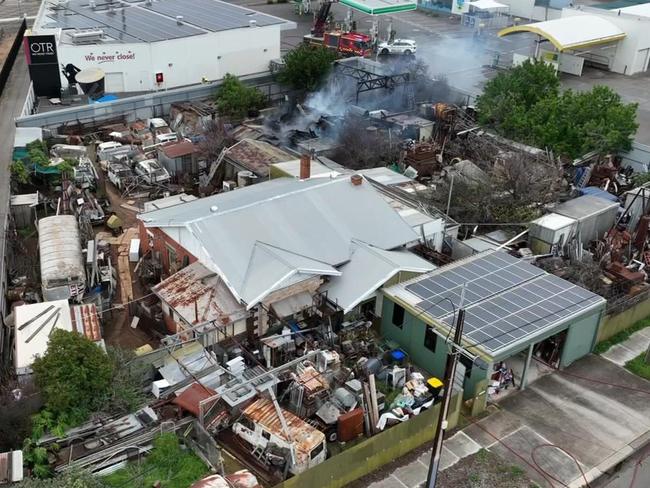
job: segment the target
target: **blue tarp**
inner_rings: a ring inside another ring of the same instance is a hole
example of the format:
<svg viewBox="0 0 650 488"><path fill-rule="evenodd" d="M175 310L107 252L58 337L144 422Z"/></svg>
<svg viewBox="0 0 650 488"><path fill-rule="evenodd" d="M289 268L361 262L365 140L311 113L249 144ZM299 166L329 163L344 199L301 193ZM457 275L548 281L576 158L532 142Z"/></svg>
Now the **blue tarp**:
<svg viewBox="0 0 650 488"><path fill-rule="evenodd" d="M581 195L589 195L601 198L609 201L616 202L619 200L617 196L610 193L597 187L590 186L580 189Z"/></svg>
<svg viewBox="0 0 650 488"><path fill-rule="evenodd" d="M113 101L118 100L118 98L116 95L108 94L100 98L95 100L90 100L89 104L97 103L101 103Z"/></svg>

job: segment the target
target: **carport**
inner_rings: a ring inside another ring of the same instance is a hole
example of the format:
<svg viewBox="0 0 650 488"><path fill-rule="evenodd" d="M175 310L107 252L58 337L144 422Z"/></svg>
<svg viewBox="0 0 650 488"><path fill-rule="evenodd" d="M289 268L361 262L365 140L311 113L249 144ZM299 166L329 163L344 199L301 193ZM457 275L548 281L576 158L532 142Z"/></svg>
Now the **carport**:
<svg viewBox="0 0 650 488"><path fill-rule="evenodd" d="M441 378L449 348L447 342L452 333L459 307L465 309L463 341L464 351L460 358L464 371L464 388L465 398L473 397L478 382L491 378L497 373L500 362L520 357L521 370L515 372L518 387L526 387L533 357L559 369L590 353L593 348L606 302L604 298L501 251L488 251L455 262L407 282L385 289L382 316L382 334L400 345L418 365ZM488 365L487 370L480 368L484 362Z"/></svg>
<svg viewBox="0 0 650 488"><path fill-rule="evenodd" d="M605 66L609 69L613 58L607 50L615 48L617 43L626 37L626 33L619 27L605 18L594 15L576 15L543 22L512 26L501 30L498 34L501 37L517 33L533 33L539 35L539 40L536 44L534 58L544 60L556 66L559 71L580 75L585 60ZM545 50L540 47L543 42L550 42L556 50Z"/></svg>

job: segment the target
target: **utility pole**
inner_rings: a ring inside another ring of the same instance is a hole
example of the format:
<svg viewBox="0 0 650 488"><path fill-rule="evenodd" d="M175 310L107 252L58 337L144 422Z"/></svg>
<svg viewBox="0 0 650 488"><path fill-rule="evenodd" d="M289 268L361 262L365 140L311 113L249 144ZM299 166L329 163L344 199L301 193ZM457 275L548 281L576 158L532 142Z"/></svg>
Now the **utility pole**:
<svg viewBox="0 0 650 488"><path fill-rule="evenodd" d="M429 466L427 480L425 488L435 488L441 457L444 434L447 427L447 416L452 393L458 356L460 353L461 340L463 332L465 310L461 307L458 312L453 342L451 346L451 350L447 357L444 381L443 379L444 392L435 434L431 459Z"/></svg>

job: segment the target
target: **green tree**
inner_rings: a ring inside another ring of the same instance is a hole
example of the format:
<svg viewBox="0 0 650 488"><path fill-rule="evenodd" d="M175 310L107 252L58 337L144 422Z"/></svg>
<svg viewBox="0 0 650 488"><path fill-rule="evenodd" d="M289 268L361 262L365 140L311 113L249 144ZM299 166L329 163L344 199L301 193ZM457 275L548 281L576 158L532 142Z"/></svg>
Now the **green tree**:
<svg viewBox="0 0 650 488"><path fill-rule="evenodd" d="M299 90L307 90L311 91L317 88L332 68L332 63L337 57L335 52L322 46L310 46L306 44L302 44L288 52L283 58L284 66L277 75L280 82Z"/></svg>
<svg viewBox="0 0 650 488"><path fill-rule="evenodd" d="M36 140L26 144L27 153L29 158L31 162L37 164L41 166L49 166L48 148L44 141Z"/></svg>
<svg viewBox="0 0 650 488"><path fill-rule="evenodd" d="M484 92L478 99L479 121L492 127L502 135L524 143L553 150L555 154L569 158L575 158L592 151L596 151L602 154L627 150L631 147L632 138L638 127L636 120L637 104L624 104L617 93L605 86L595 86L590 91L577 92L570 90L559 93L559 84L553 68L544 63L528 61L506 73L502 73L486 84Z"/></svg>
<svg viewBox="0 0 650 488"><path fill-rule="evenodd" d="M75 425L84 421L95 411L103 405L110 394L112 374L111 360L102 349L91 341L78 333L55 329L51 335L46 353L35 360L32 367L36 384L41 390L47 411L53 416L55 425Z"/></svg>
<svg viewBox="0 0 650 488"><path fill-rule="evenodd" d="M548 97L555 98L559 92L559 82L553 67L543 62L528 60L506 72L500 73L486 84L482 95L478 97L476 105L479 111L481 123L493 125L498 128L503 127L504 131L514 130L520 126L522 117L530 109L541 100Z"/></svg>
<svg viewBox="0 0 650 488"><path fill-rule="evenodd" d="M49 479L27 478L15 485L12 485L13 488L105 488L108 486L99 478L94 476L88 472L84 471L76 471L68 471L54 478Z"/></svg>
<svg viewBox="0 0 650 488"><path fill-rule="evenodd" d="M266 100L264 94L254 87L249 87L244 84L235 76L231 74L226 74L217 92L216 97L217 107L220 114L229 117L240 119L253 112L258 111L266 105Z"/></svg>
<svg viewBox="0 0 650 488"><path fill-rule="evenodd" d="M12 162L10 166L10 170L12 178L19 184L27 184L29 180L30 176L29 171L22 160L18 160Z"/></svg>

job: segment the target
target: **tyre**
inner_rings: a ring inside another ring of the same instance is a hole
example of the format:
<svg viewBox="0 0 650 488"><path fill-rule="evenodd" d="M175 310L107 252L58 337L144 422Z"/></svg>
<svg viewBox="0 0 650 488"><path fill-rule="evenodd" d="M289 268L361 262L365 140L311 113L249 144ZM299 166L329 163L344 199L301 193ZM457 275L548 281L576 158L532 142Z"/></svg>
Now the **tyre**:
<svg viewBox="0 0 650 488"><path fill-rule="evenodd" d="M387 48L383 48L380 53L382 55L386 55L390 54L389 50Z"/></svg>
<svg viewBox="0 0 650 488"><path fill-rule="evenodd" d="M407 56L411 56L412 52L411 51L407 49L407 50L404 51L404 55Z"/></svg>
<svg viewBox="0 0 650 488"><path fill-rule="evenodd" d="M337 432L336 430L332 430L327 433L327 441L330 442L336 442L338 438Z"/></svg>

